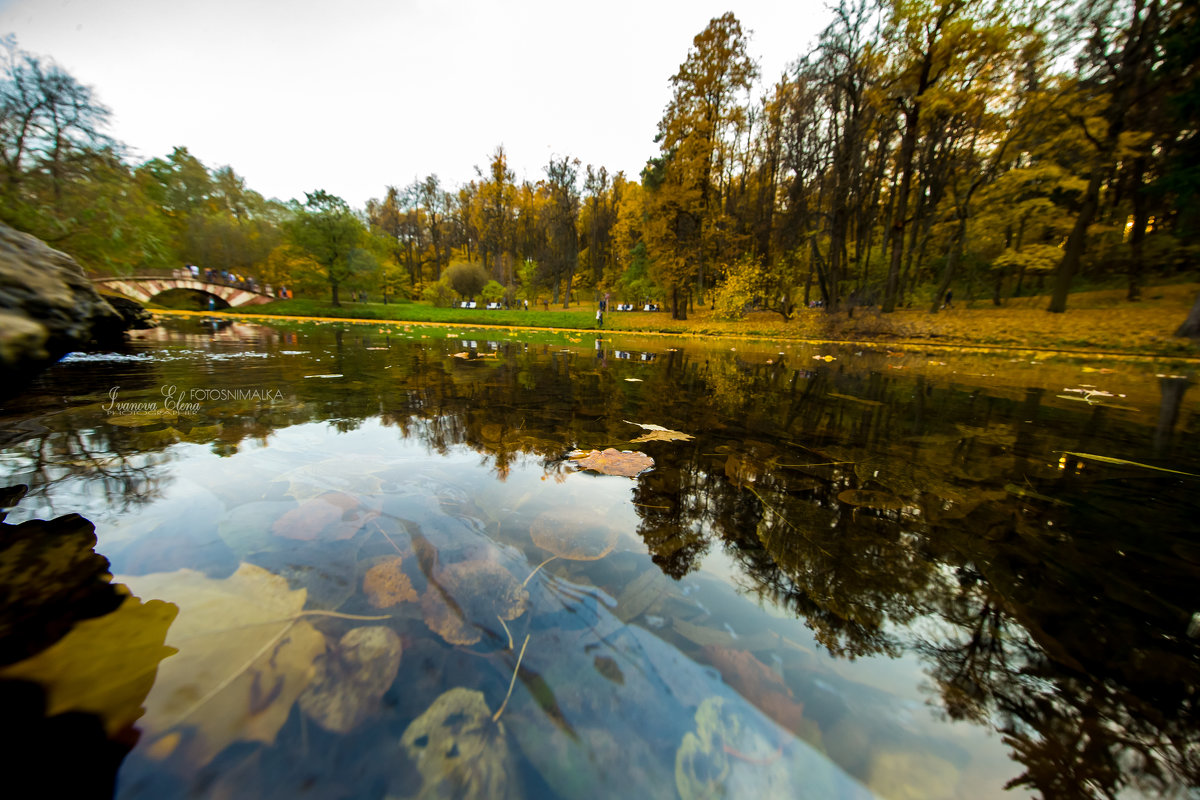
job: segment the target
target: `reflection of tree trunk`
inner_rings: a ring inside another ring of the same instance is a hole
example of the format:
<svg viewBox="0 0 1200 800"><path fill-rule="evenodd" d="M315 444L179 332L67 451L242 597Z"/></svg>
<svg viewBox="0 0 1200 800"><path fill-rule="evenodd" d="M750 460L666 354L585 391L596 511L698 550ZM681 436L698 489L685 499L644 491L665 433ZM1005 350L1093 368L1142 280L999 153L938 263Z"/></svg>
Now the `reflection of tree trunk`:
<svg viewBox="0 0 1200 800"><path fill-rule="evenodd" d="M1163 378L1159 380L1162 398L1158 420L1153 441L1153 450L1155 457L1161 458L1165 455L1172 441L1175 425L1178 419L1182 399L1190 383L1187 379L1180 378Z"/></svg>

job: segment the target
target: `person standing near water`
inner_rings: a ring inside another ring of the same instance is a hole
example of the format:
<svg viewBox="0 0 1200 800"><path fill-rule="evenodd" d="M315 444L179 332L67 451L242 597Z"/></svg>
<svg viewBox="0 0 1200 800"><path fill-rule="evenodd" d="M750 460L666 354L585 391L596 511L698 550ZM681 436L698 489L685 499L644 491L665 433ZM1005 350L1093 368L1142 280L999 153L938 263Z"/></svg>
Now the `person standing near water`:
<svg viewBox="0 0 1200 800"><path fill-rule="evenodd" d="M596 313L596 328L602 328L603 318L603 309L600 307L598 307Z"/></svg>

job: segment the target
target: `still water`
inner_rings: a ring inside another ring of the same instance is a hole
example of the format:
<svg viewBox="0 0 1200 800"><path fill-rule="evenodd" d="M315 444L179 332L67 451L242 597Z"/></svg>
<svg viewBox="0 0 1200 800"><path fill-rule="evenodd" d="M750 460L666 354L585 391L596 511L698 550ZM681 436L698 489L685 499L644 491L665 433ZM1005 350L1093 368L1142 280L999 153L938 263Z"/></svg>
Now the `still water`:
<svg viewBox="0 0 1200 800"><path fill-rule="evenodd" d="M1200 781L1196 688L1200 683L1199 409L1187 379L1160 365L1015 354L966 357L862 348L371 325L266 327L177 321L145 334L121 353L73 355L0 407L0 484L7 517L0 532L0 692L14 744L12 765L72 764L39 777L81 795L133 798L680 797L942 798L1194 796Z"/></svg>

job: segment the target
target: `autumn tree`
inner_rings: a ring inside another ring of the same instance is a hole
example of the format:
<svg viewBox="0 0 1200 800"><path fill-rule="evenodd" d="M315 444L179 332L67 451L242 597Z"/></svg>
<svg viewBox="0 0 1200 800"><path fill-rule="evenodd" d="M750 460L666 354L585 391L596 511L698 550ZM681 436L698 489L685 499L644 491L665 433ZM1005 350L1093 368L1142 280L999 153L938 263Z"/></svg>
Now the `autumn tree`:
<svg viewBox="0 0 1200 800"><path fill-rule="evenodd" d="M514 203L516 190L513 182L515 175L509 167L505 150L502 144L494 151L486 175L479 168L475 168L481 180L475 198L474 210L475 228L479 231L480 252L485 268L509 286L513 284L512 259L506 256L510 254Z"/></svg>
<svg viewBox="0 0 1200 800"><path fill-rule="evenodd" d="M323 277L330 287L332 306L339 307L339 286L358 272L364 271L370 264L364 250L366 227L352 212L344 200L323 190L306 193L306 203L298 209L294 218L287 224L287 232L292 243L307 252L319 266Z"/></svg>
<svg viewBox="0 0 1200 800"><path fill-rule="evenodd" d="M1065 311L1068 292L1084 253L1089 229L1099 212L1103 185L1119 159L1134 154L1122 152L1122 144L1129 145L1130 126L1139 111L1149 102L1157 82L1155 73L1164 65L1163 38L1166 22L1181 4L1183 0L1134 0L1127 2L1112 0L1082 0L1073 10L1082 23L1083 48L1079 56L1080 79L1072 85L1065 112L1078 127L1090 150L1086 186L1080 198L1075 222L1065 243L1062 259L1057 269L1049 311L1059 313Z"/></svg>
<svg viewBox="0 0 1200 800"><path fill-rule="evenodd" d="M646 238L658 282L668 290L673 319L687 319L686 303L693 279L704 290L706 265L737 248L718 249L724 211L719 182L727 173L736 135L744 124L746 100L758 71L747 53L747 37L735 15L728 13L713 19L694 39L692 48L671 81L673 93L658 127L659 156L652 160L643 174L643 182L651 192Z"/></svg>
<svg viewBox="0 0 1200 800"><path fill-rule="evenodd" d="M579 240L577 225L580 211L580 198L577 186L579 160L565 156L552 158L545 169L547 201L544 206L546 242L545 256L542 262L544 273L553 289L555 303L562 294L563 309L569 306L572 281L578 266Z"/></svg>

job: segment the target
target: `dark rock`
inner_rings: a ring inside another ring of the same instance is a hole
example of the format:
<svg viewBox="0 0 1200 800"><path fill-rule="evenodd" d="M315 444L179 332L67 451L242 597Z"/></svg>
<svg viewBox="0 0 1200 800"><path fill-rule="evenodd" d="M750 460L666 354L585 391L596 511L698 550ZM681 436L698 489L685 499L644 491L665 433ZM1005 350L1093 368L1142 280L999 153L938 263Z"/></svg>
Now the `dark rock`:
<svg viewBox="0 0 1200 800"><path fill-rule="evenodd" d="M0 224L0 374L18 375L31 372L73 350L92 344L109 344L122 338L128 324L119 312L96 292L81 267L69 255L53 249L36 238Z"/></svg>
<svg viewBox="0 0 1200 800"><path fill-rule="evenodd" d="M144 306L132 299L117 295L107 295L103 298L118 312L125 321L127 330L142 330L156 327L152 315Z"/></svg>

